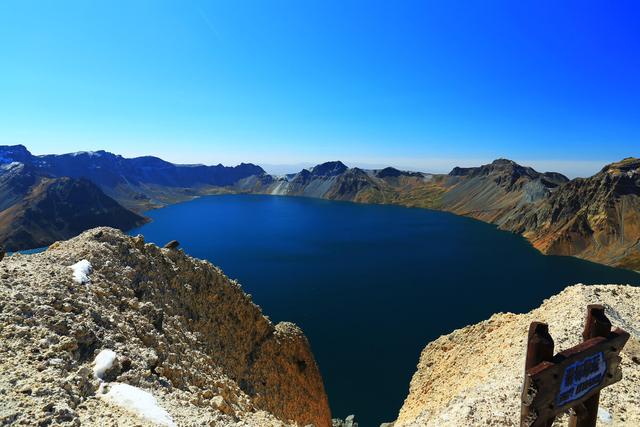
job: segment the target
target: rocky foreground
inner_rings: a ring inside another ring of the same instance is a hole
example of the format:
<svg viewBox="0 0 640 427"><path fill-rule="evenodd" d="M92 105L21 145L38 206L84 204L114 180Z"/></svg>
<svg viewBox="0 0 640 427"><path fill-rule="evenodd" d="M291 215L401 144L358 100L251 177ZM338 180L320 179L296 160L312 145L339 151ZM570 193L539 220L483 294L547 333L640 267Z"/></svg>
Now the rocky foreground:
<svg viewBox="0 0 640 427"><path fill-rule="evenodd" d="M558 352L580 343L587 304L602 303L614 327L620 327L631 334L631 338L621 353L623 380L603 390L600 400L599 425L622 426L640 426L640 287L614 285L598 286L575 285L545 301L542 306L526 314L503 313L492 316L489 320L457 330L428 344L422 353L417 370L412 379L409 394L393 427L424 426L519 426L521 387L523 380L527 330L530 322L535 320L547 322ZM564 417L553 425L567 425Z"/></svg>
<svg viewBox="0 0 640 427"><path fill-rule="evenodd" d="M0 262L0 425L174 426L275 426L290 425L326 427L331 424L330 413L320 374L307 340L300 329L291 323L272 324L237 284L208 262L194 259L175 249L163 249L109 228L97 228L68 241L54 244L45 252L31 256L11 255Z"/></svg>

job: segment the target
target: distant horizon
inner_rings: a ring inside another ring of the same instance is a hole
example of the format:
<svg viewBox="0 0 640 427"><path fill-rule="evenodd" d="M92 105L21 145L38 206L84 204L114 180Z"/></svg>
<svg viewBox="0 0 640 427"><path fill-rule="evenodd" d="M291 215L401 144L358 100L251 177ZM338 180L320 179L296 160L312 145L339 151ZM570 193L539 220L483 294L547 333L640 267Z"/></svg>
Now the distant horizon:
<svg viewBox="0 0 640 427"><path fill-rule="evenodd" d="M616 159L601 161L584 161L580 162L551 160L523 160L507 156L500 156L490 159L425 159L425 167L416 166L411 163L411 159L397 162L384 162L349 160L336 158L314 161L291 163L269 163L258 160L242 160L234 162L226 162L214 161L210 162L194 161L177 161L158 153L130 154L113 151L107 148L58 152L37 152L33 150L26 144L17 143L15 144L0 144L6 146L12 146L21 145L34 155L59 155L79 153L104 151L127 158L151 156L179 165L204 165L211 166L221 164L225 166L236 166L242 163L250 163L260 166L268 173L274 175L282 175L295 173L326 162L340 161L350 168L355 167L363 169L382 169L390 167L405 171L439 174L449 173L455 167L475 167L487 164L501 158L511 160L522 166L529 166L539 172L558 172L572 179L579 177L589 177L601 170L605 165L619 161L627 157L637 157L631 155ZM581 166L581 173L575 173L577 164Z"/></svg>

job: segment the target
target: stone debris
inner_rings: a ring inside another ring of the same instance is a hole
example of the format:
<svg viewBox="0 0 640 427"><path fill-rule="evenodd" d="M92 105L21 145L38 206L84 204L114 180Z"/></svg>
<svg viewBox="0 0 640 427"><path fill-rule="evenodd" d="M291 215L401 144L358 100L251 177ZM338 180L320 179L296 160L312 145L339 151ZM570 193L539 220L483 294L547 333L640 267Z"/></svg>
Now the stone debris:
<svg viewBox="0 0 640 427"><path fill-rule="evenodd" d="M620 327L631 334L631 338L621 353L623 380L601 391L599 424L615 426L640 426L640 287L619 285L574 285L545 301L542 306L526 314L501 313L493 315L490 319L455 331L428 344L422 353L417 370L412 379L409 393L393 427L424 426L519 426L521 388L523 381L527 333L530 322L538 320L549 324L549 330L555 342L555 352L561 351L580 344L587 304L603 304L613 327ZM567 416L557 418L553 426L566 426Z"/></svg>
<svg viewBox="0 0 640 427"><path fill-rule="evenodd" d="M174 423L179 426L280 426L289 425L329 427L331 423L329 408L318 368L302 330L290 323L272 324L237 284L208 262L191 258L180 251L167 251L145 243L141 236L132 238L114 229L102 228L88 231L69 241L57 242L44 252L31 255L15 254L5 257L0 268L0 425L145 426ZM89 282L77 281L69 268L83 259L91 265Z"/></svg>

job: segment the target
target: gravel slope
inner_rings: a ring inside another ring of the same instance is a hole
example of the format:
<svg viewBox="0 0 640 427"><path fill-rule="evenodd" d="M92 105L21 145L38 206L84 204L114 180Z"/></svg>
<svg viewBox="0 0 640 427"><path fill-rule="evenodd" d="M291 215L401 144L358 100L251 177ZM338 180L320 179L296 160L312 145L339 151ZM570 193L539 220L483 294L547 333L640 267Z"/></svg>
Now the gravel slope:
<svg viewBox="0 0 640 427"><path fill-rule="evenodd" d="M530 322L536 320L548 323L557 351L572 347L580 342L587 305L597 303L605 304L607 314L614 327L620 327L632 335L622 354L623 380L605 389L601 394L600 424L612 426L640 426L640 287L613 285L594 286L574 285L545 301L542 306L526 314L501 313L492 316L489 320L457 330L428 344L423 351L407 397L394 427L417 426L515 426L519 425L520 397L526 348L526 336ZM556 421L555 425L566 425L566 419Z"/></svg>

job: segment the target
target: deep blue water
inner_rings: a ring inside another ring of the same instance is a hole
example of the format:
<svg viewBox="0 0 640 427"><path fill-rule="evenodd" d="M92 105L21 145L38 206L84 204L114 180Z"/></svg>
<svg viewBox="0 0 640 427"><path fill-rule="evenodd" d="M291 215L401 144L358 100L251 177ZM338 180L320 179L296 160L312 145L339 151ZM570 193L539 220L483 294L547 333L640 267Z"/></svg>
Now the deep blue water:
<svg viewBox="0 0 640 427"><path fill-rule="evenodd" d="M640 275L567 257L542 256L520 237L481 222L441 212L392 206L367 205L302 198L238 195L207 197L147 213L154 221L132 232L143 234L147 241L163 244L176 238L188 254L209 260L240 281L244 288L274 321L289 320L301 325L309 339L323 375L333 414L342 417L355 412L363 427L377 426L382 422L394 420L404 400L422 348L430 341L457 328L480 321L499 311L523 312L539 305L543 299L574 283L640 283Z"/></svg>

